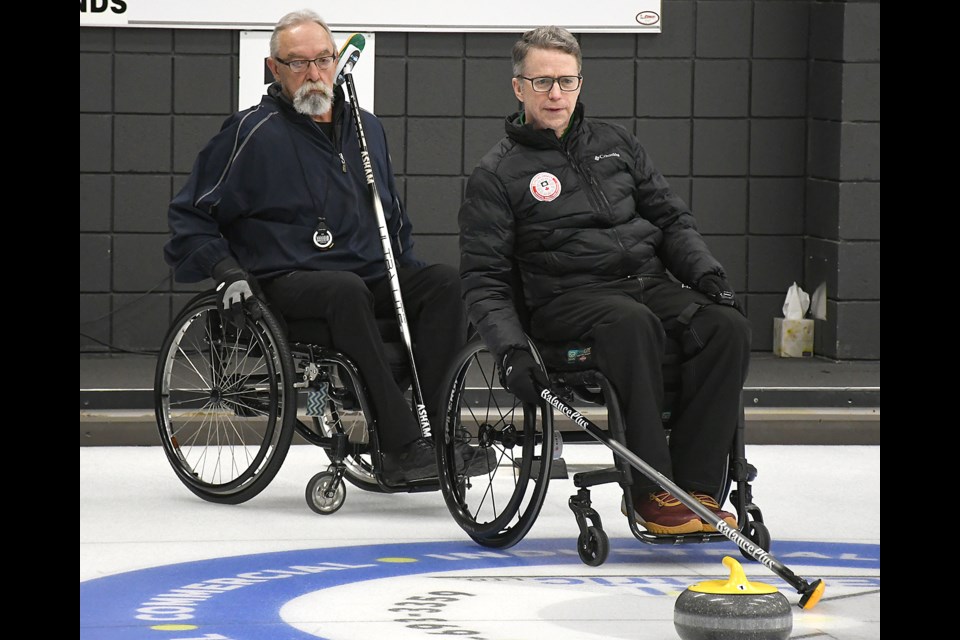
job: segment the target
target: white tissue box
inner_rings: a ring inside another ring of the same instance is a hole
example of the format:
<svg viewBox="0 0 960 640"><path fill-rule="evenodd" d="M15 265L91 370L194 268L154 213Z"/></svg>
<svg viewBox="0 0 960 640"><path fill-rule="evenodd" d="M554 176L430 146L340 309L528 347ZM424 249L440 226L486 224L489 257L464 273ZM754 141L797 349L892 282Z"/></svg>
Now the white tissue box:
<svg viewBox="0 0 960 640"><path fill-rule="evenodd" d="M773 347L773 354L780 357L809 357L813 356L814 340L814 319L797 319L774 318Z"/></svg>

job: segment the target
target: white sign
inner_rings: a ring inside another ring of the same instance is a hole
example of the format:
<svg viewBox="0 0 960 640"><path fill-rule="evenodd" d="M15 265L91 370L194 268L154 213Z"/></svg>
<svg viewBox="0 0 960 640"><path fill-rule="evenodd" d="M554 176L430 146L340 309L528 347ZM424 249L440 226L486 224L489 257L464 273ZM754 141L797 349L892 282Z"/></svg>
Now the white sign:
<svg viewBox="0 0 960 640"><path fill-rule="evenodd" d="M489 0L461 5L444 0L352 0L351 2L329 3L317 10L333 30L352 32L519 32L547 24L557 24L575 33L592 32L661 33L661 0L592 0L585 2L565 2L561 10L554 5L506 0ZM163 0L80 0L80 27L145 27L255 30L272 29L279 17L306 6L303 0Z"/></svg>
<svg viewBox="0 0 960 640"><path fill-rule="evenodd" d="M265 74L265 58L270 56L269 45L271 31L244 31L240 33L238 107L242 110L260 103L261 98L266 92L266 87L271 81ZM372 113L374 105L375 53L376 47L375 34L364 32L365 42L363 51L352 72L358 100L361 108ZM332 32L338 50L348 40L352 33Z"/></svg>

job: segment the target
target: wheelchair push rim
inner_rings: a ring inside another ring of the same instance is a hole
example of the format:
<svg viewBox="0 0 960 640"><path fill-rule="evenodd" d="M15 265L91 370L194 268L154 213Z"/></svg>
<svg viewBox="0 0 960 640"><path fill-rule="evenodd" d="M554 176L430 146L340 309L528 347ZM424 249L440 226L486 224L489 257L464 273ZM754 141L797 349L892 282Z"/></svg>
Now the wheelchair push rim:
<svg viewBox="0 0 960 640"><path fill-rule="evenodd" d="M500 385L495 363L478 340L462 350L448 379L447 402L440 424L442 433L437 434L441 490L451 515L470 537L482 546L506 548L522 540L536 521L546 495L552 461L553 439L552 413L534 405L525 405ZM483 456L495 451L495 463L482 474L468 477L458 465L455 447L457 442L472 445L476 455Z"/></svg>
<svg viewBox="0 0 960 640"><path fill-rule="evenodd" d="M277 473L286 455L293 433L296 410L291 357L278 323L266 308L259 319L248 318L243 329L225 323L219 314L213 294L201 294L187 305L173 324L161 348L155 379L155 409L160 438L168 460L179 478L193 493L208 501L233 504L247 501L262 491Z"/></svg>

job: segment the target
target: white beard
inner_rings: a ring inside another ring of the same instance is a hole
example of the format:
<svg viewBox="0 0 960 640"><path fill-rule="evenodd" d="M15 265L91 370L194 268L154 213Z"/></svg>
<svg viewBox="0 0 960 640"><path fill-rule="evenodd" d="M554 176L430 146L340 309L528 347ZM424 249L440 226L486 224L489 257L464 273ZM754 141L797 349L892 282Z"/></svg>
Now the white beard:
<svg viewBox="0 0 960 640"><path fill-rule="evenodd" d="M293 98L293 104L296 111L307 116L320 116L327 113L331 109L333 98L333 93L330 87L321 81L314 82L306 81L297 91Z"/></svg>

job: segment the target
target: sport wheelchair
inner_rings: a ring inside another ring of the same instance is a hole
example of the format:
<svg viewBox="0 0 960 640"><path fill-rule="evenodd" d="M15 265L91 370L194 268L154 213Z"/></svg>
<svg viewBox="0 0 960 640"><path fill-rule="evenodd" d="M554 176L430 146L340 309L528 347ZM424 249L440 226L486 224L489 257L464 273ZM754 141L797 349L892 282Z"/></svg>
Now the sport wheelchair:
<svg viewBox="0 0 960 640"><path fill-rule="evenodd" d="M242 328L224 321L218 311L216 293L209 290L192 298L177 316L163 342L158 359L154 387L156 417L163 448L177 476L190 491L207 501L230 504L246 502L264 490L279 471L295 433L325 451L330 463L327 469L314 475L306 486L305 499L312 510L323 515L335 513L345 502L345 480L362 490L384 492L411 492L439 490L437 478L390 485L382 476L377 433L377 420L360 372L350 358L332 347L328 328L322 322L287 322L258 301L247 307ZM409 385L409 367L396 324L385 321L380 324L394 376L403 389Z"/></svg>
<svg viewBox="0 0 960 640"><path fill-rule="evenodd" d="M553 408L545 401L537 405L524 403L502 386L494 359L480 340L474 340L459 354L449 380L441 430L433 436L444 443L462 438L483 448L491 447L497 450L499 465L485 476L466 478L455 473L453 446L440 447L440 484L449 510L460 527L479 545L492 548L507 548L520 542L533 526L542 506L551 477L567 478L565 464L559 456L564 438L572 442L593 441L577 430L560 435L553 420ZM630 465L617 455L612 467L574 473L573 482L578 491L568 499L580 531L577 546L579 556L586 565L599 566L608 558L609 540L598 513L591 507L590 486L618 482L623 489L630 530L639 541L654 544L674 544L720 542L729 539L718 531L671 535L651 534L636 523L632 507ZM625 442L623 420L616 391L594 364L589 343L578 342L559 344L531 343L532 351L549 377L552 393L568 402L605 408L609 438L621 444ZM770 549L770 537L759 508L753 502L751 484L757 471L745 458L743 408L729 455L723 490L715 498L722 505L728 495L736 511L740 533L764 550ZM665 390L664 435L669 438L670 407L677 393L679 380L679 346L670 339L664 367ZM743 557L756 559L741 548Z"/></svg>

